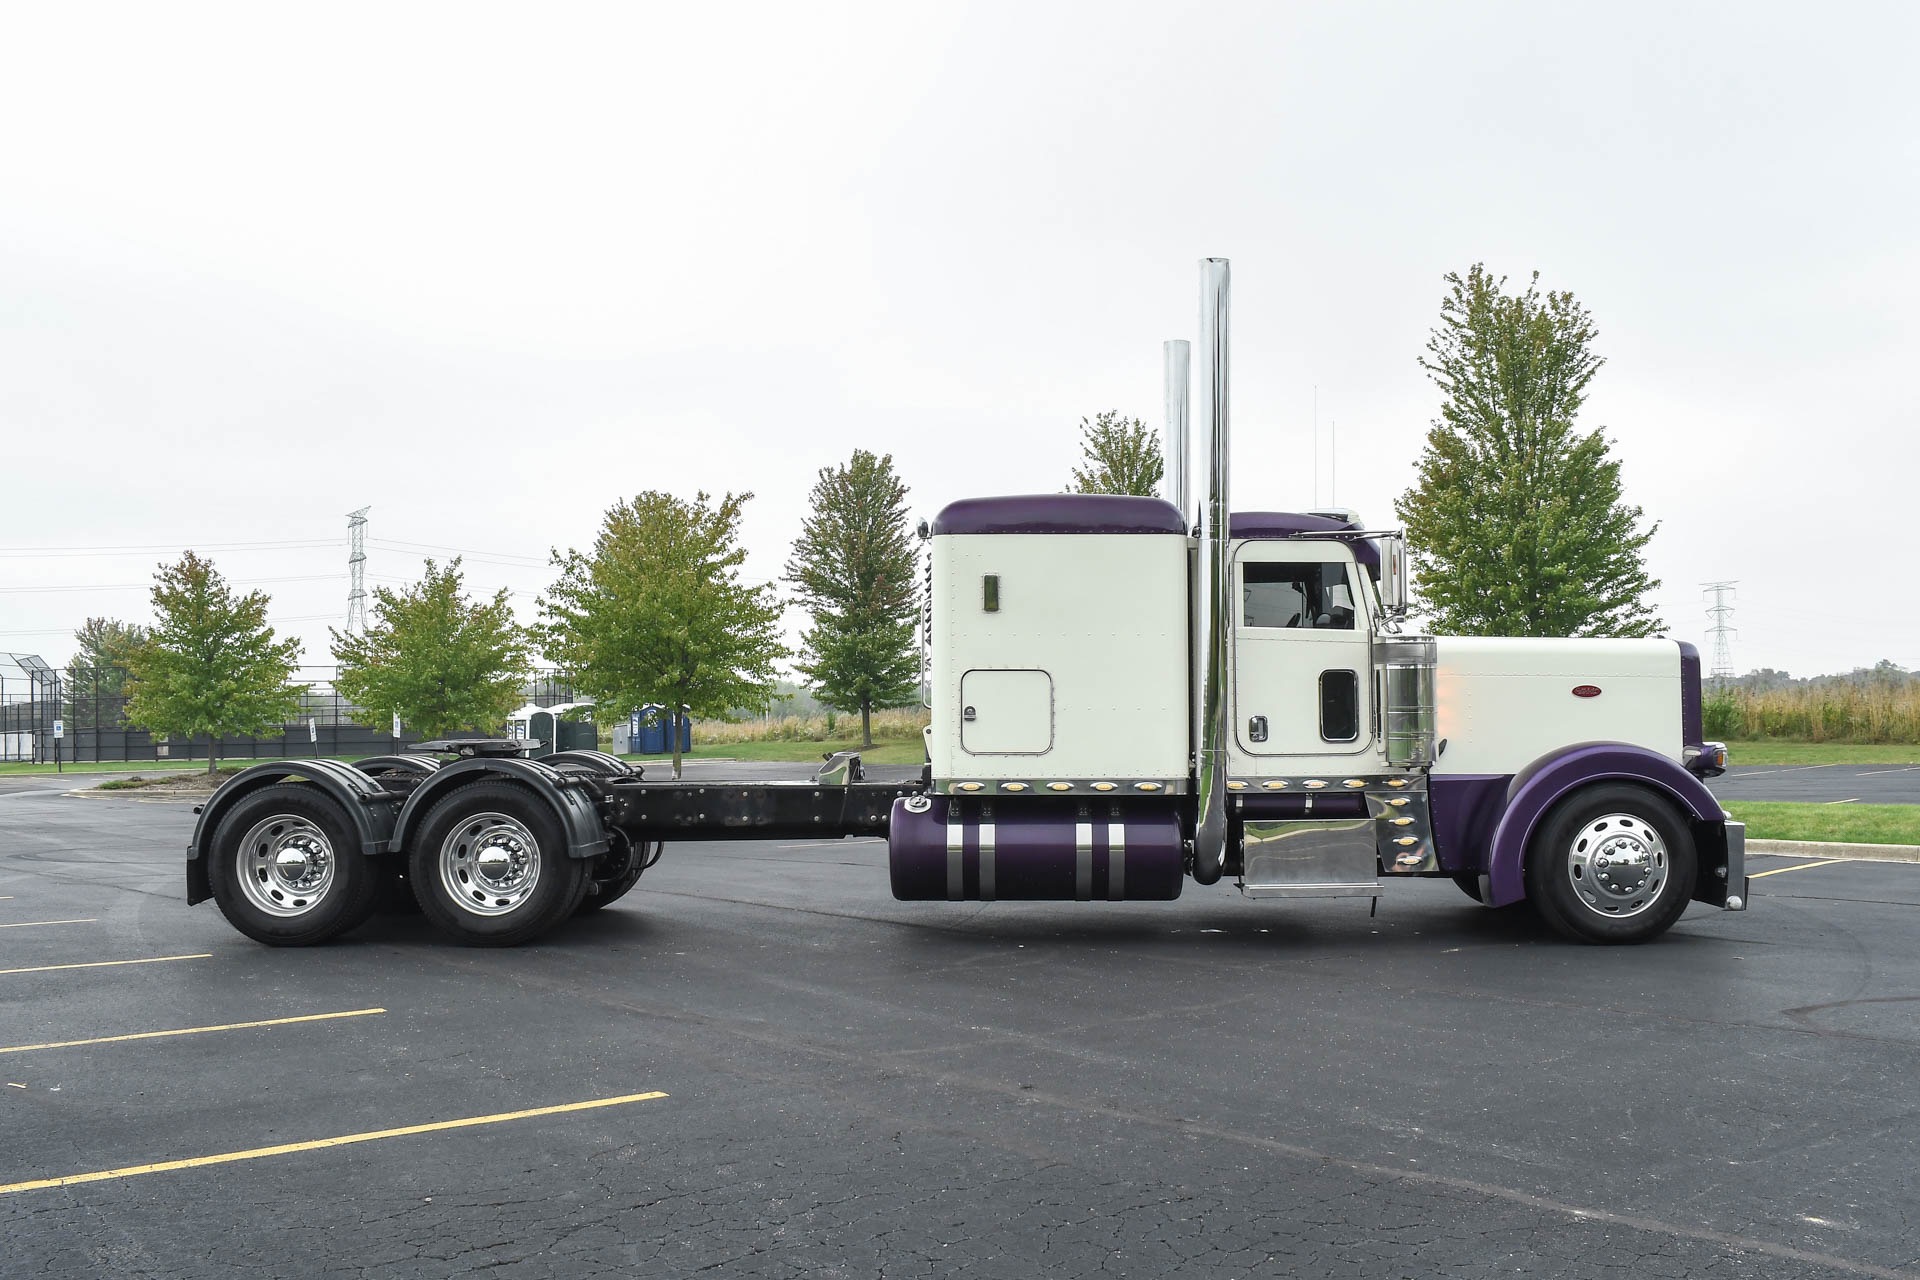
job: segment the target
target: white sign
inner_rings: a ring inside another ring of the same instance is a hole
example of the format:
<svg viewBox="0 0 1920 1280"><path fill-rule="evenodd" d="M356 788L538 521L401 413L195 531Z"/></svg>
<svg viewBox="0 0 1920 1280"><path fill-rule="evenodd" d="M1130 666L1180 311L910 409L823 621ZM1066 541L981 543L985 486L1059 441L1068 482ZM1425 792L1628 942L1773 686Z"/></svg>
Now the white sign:
<svg viewBox="0 0 1920 1280"><path fill-rule="evenodd" d="M402 721L399 713L394 713L392 723L392 736L398 738L402 736Z"/></svg>
<svg viewBox="0 0 1920 1280"><path fill-rule="evenodd" d="M309 733L310 743L317 743L317 722L316 718L310 717L309 722Z"/></svg>
<svg viewBox="0 0 1920 1280"><path fill-rule="evenodd" d="M56 719L53 723L53 737L57 740L64 738L64 721L60 719Z"/></svg>

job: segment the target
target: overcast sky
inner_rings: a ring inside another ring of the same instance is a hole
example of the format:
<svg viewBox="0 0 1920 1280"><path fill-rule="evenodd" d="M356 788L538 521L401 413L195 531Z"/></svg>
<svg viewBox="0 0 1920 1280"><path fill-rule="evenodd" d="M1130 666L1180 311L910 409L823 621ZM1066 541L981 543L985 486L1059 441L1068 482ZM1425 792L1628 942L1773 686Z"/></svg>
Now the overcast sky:
<svg viewBox="0 0 1920 1280"><path fill-rule="evenodd" d="M1062 488L1082 417L1110 407L1159 425L1162 340L1195 335L1199 257L1231 258L1236 508L1312 506L1316 387L1322 458L1316 493L1388 525L1438 403L1417 362L1450 272L1473 264L1575 293L1595 314L1605 359L1582 423L1613 438L1628 497L1661 523L1648 557L1672 633L1708 647L1701 581L1739 579L1734 664L1812 674L1888 659L1920 667L1920 593L1909 590L1920 313L1920 5L827 4L753 6L7 5L0 64L0 647L64 661L87 614L146 620L152 568L190 546L273 595L272 616L327 664L326 625L345 620L346 512L369 504L372 584L416 578L426 547L466 550L473 585L510 588L529 619L549 547L588 546L606 506L643 489L748 491L749 577L778 578L815 472L860 448L892 453L921 515L961 496Z"/></svg>

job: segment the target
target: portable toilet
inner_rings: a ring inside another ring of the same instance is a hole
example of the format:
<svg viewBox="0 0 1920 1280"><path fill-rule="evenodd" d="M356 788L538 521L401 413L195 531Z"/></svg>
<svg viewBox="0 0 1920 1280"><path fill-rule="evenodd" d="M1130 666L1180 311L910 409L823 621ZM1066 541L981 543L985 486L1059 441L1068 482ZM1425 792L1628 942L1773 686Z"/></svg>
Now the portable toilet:
<svg viewBox="0 0 1920 1280"><path fill-rule="evenodd" d="M567 713L581 709L590 709L595 705L590 701L557 704L544 707L530 703L512 713L508 719L508 736L539 743L529 754L536 758L547 756L557 751L597 749L598 743L597 729L590 719L585 722L565 719Z"/></svg>
<svg viewBox="0 0 1920 1280"><path fill-rule="evenodd" d="M668 754L672 749L668 715L664 706L659 704L648 704L632 714L630 725L631 736L636 754ZM683 754L691 750L691 724L683 709L676 726L680 743L680 750Z"/></svg>

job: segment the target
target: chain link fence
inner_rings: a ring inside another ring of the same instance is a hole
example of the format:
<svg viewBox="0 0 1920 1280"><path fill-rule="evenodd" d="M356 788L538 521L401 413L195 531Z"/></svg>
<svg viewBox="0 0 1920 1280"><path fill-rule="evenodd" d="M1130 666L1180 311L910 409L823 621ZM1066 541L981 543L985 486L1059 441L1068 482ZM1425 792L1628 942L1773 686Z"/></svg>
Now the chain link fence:
<svg viewBox="0 0 1920 1280"><path fill-rule="evenodd" d="M62 684L59 674L36 655L0 654L0 761L52 761L56 722L61 716Z"/></svg>
<svg viewBox="0 0 1920 1280"><path fill-rule="evenodd" d="M305 686L297 719L263 735L225 738L161 739L126 722L129 675L124 667L69 664L64 678L35 656L0 654L0 760L54 761L54 721L63 721L64 739L57 745L66 762L207 760L210 752L221 758L257 759L378 754L406 748L422 739L409 731L396 738L385 723L363 724L360 719L386 720L387 712L368 716L334 687L334 667L301 667L295 681ZM549 706L577 701L574 686L559 671L538 671L524 683L522 703Z"/></svg>

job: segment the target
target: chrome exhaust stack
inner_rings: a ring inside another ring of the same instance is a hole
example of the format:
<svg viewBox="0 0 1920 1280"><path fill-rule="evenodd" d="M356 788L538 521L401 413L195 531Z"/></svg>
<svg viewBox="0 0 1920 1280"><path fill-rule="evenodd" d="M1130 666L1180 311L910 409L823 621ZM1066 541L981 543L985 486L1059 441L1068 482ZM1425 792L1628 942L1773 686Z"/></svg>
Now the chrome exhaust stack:
<svg viewBox="0 0 1920 1280"><path fill-rule="evenodd" d="M1194 513L1190 503L1189 478L1190 452L1189 401L1190 344L1185 340L1168 340L1164 344L1165 420L1162 439L1164 467L1162 493L1166 500L1177 508L1183 521L1192 522Z"/></svg>
<svg viewBox="0 0 1920 1280"><path fill-rule="evenodd" d="M1202 291L1200 325L1201 364L1199 418L1205 432L1205 467L1193 470L1208 477L1198 525L1198 572L1194 590L1192 652L1193 672L1193 743L1197 802L1192 876L1198 884L1213 884L1222 877L1227 839L1227 737L1226 654L1232 609L1229 549L1229 453L1230 449L1228 333L1229 265L1226 259L1210 258L1201 261Z"/></svg>

